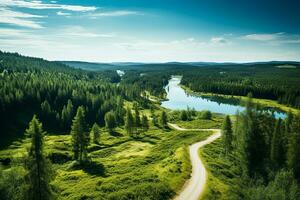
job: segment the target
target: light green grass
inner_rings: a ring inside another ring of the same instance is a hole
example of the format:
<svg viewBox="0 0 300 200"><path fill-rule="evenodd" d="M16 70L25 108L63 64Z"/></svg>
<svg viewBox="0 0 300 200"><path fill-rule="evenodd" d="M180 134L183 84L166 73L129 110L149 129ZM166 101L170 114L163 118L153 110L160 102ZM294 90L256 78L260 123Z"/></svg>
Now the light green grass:
<svg viewBox="0 0 300 200"><path fill-rule="evenodd" d="M240 177L239 168L233 164L234 157L231 155L225 156L222 151L222 146L221 139L219 139L199 150L199 154L201 157L208 173L207 185L204 193L201 199L210 200L216 200L214 199L222 200L234 200L241 199L237 191L241 191L238 189L239 185L239 175Z"/></svg>
<svg viewBox="0 0 300 200"><path fill-rule="evenodd" d="M187 146L192 143L205 139L211 133L207 132L183 132L171 130L163 130L153 127L149 131L140 135L138 138L132 138L126 135L123 129L120 128L116 129L117 134L111 135L103 129L99 145L94 144L89 147L89 156L93 162L89 166L72 168L71 135L50 135L45 137L45 153L50 159L56 158L53 168L56 170L56 176L52 184L55 188L59 199L128 199L171 199L175 194L183 185L186 179L188 179L191 171L191 166L188 153ZM22 143L18 143L8 149L0 151L0 159L3 159L26 154L26 146L30 145L27 139Z"/></svg>

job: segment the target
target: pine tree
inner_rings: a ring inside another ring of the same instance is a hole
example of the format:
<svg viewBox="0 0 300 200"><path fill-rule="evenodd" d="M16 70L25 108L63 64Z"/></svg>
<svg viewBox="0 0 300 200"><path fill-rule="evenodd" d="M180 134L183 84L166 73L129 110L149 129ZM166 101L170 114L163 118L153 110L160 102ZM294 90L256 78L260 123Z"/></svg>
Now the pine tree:
<svg viewBox="0 0 300 200"><path fill-rule="evenodd" d="M93 143L97 144L99 143L100 133L100 128L97 123L94 123L91 130L90 135L92 137L93 141Z"/></svg>
<svg viewBox="0 0 300 200"><path fill-rule="evenodd" d="M105 125L109 132L112 133L114 128L116 127L116 122L114 113L111 111L109 113L108 111L105 115Z"/></svg>
<svg viewBox="0 0 300 200"><path fill-rule="evenodd" d="M84 106L79 106L77 110L77 113L73 120L73 123L71 129L72 141L73 149L74 159L79 160L80 163L85 160L87 159L87 149L89 142L89 134L86 127L85 116L85 111L83 107Z"/></svg>
<svg viewBox="0 0 300 200"><path fill-rule="evenodd" d="M168 121L167 117L167 113L164 111L162 111L161 113L160 122L161 120L161 125L163 128L167 127L167 119Z"/></svg>
<svg viewBox="0 0 300 200"><path fill-rule="evenodd" d="M280 119L276 121L276 123L275 128L272 137L271 144L271 148L270 157L272 164L272 166L276 169L282 165L283 161L283 148L282 144L283 140L281 130L281 119Z"/></svg>
<svg viewBox="0 0 300 200"><path fill-rule="evenodd" d="M138 105L136 103L134 106L135 119L134 117L135 121L134 124L137 130L141 125L140 114L138 109Z"/></svg>
<svg viewBox="0 0 300 200"><path fill-rule="evenodd" d="M222 135L223 143L225 154L227 154L231 152L232 150L232 142L233 138L232 131L232 124L229 116L227 115L225 118L224 123L223 121L222 131Z"/></svg>
<svg viewBox="0 0 300 200"><path fill-rule="evenodd" d="M142 118L142 123L143 131L145 132L149 129L149 125L147 116L145 115L143 115Z"/></svg>
<svg viewBox="0 0 300 200"><path fill-rule="evenodd" d="M299 180L300 180L300 150L299 146L300 142L300 125L299 120L300 122L300 116L296 116L293 120L291 127L291 132L289 140L287 156L287 164L290 169L294 172L295 177Z"/></svg>
<svg viewBox="0 0 300 200"><path fill-rule="evenodd" d="M133 134L134 124L134 120L132 115L131 110L130 108L127 108L126 113L125 123L125 127L127 134L131 135Z"/></svg>
<svg viewBox="0 0 300 200"><path fill-rule="evenodd" d="M188 115L186 110L182 110L180 114L180 116L181 120L186 121L188 120Z"/></svg>
<svg viewBox="0 0 300 200"><path fill-rule="evenodd" d="M28 171L28 175L29 185L28 195L29 199L36 200L47 200L53 198L53 194L50 185L52 171L51 169L50 162L45 158L43 150L44 142L44 137L45 133L43 130L42 125L39 121L35 115L34 115L30 123L29 122L29 127L26 131L26 135L31 138L31 145L28 152L28 158L26 162L26 167Z"/></svg>

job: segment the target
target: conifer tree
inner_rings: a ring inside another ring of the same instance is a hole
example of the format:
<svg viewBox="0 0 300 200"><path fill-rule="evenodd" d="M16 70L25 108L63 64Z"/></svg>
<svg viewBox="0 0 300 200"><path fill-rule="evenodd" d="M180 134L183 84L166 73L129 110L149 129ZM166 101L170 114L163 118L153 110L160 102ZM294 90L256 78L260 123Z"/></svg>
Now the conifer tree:
<svg viewBox="0 0 300 200"><path fill-rule="evenodd" d="M149 125L147 116L145 115L143 115L142 118L142 123L143 131L145 132L149 129Z"/></svg>
<svg viewBox="0 0 300 200"><path fill-rule="evenodd" d="M134 126L134 119L132 115L131 109L129 108L127 108L126 113L125 123L125 127L127 134L131 135L133 134Z"/></svg>
<svg viewBox="0 0 300 200"><path fill-rule="evenodd" d="M138 129L141 125L140 114L138 109L138 105L136 104L134 104L134 108L135 118L134 117L135 121L134 124L136 129Z"/></svg>
<svg viewBox="0 0 300 200"><path fill-rule="evenodd" d="M93 143L97 144L99 143L100 133L100 128L97 123L94 123L91 130L90 135L92 137Z"/></svg>
<svg viewBox="0 0 300 200"><path fill-rule="evenodd" d="M161 125L163 128L167 127L167 119L168 121L167 117L167 113L164 111L163 112L162 110L160 119Z"/></svg>
<svg viewBox="0 0 300 200"><path fill-rule="evenodd" d="M28 175L29 185L28 195L29 199L34 200L47 200L53 198L53 194L50 185L51 178L52 172L50 162L45 158L43 149L44 143L44 137L45 133L43 130L42 125L39 121L35 115L34 115L30 123L29 122L29 127L26 131L26 135L31 138L31 145L28 152L28 158L26 161L26 167L28 171Z"/></svg>
<svg viewBox="0 0 300 200"><path fill-rule="evenodd" d="M86 127L85 116L85 111L83 107L84 106L79 106L77 110L77 113L73 120L73 123L71 129L72 141L73 149L74 159L79 161L80 162L81 162L87 159L87 149L89 142L89 134Z"/></svg>
<svg viewBox="0 0 300 200"><path fill-rule="evenodd" d="M230 153L232 149L232 138L233 140L232 131L232 124L229 116L227 115L224 120L222 128L222 133L223 145L225 153L226 154Z"/></svg>
<svg viewBox="0 0 300 200"><path fill-rule="evenodd" d="M289 140L288 149L287 160L287 164L290 169L294 172L295 177L299 180L300 180L300 150L299 146L300 142L300 118L299 116L295 116L297 117L294 117L291 127L291 134Z"/></svg>
<svg viewBox="0 0 300 200"><path fill-rule="evenodd" d="M105 115L105 125L109 132L112 133L114 128L116 127L116 122L114 113L111 111L109 113L108 111Z"/></svg>
<svg viewBox="0 0 300 200"><path fill-rule="evenodd" d="M180 116L181 120L186 121L188 120L188 114L186 110L182 110L180 114Z"/></svg>
<svg viewBox="0 0 300 200"><path fill-rule="evenodd" d="M281 130L281 119L280 119L276 121L275 129L274 130L271 141L271 148L270 157L272 164L272 166L276 169L282 165L284 157L283 154L284 154L283 149L283 140Z"/></svg>

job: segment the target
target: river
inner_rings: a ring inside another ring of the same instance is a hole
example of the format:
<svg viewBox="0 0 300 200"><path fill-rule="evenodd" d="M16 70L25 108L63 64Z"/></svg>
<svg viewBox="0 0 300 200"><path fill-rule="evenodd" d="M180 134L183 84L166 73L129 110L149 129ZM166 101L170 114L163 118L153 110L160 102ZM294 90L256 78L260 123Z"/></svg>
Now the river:
<svg viewBox="0 0 300 200"><path fill-rule="evenodd" d="M166 108L177 110L187 109L187 107L193 108L198 111L205 110L209 110L214 113L219 113L229 115L234 115L238 111L242 111L246 109L235 102L230 103L226 103L214 99L214 100L199 96L195 96L187 94L183 88L179 85L181 80L181 76L171 76L173 77L169 80L169 84L165 88L167 95L167 101L163 101L161 105ZM270 109L267 111L274 112L275 118L286 118L286 113L275 111Z"/></svg>

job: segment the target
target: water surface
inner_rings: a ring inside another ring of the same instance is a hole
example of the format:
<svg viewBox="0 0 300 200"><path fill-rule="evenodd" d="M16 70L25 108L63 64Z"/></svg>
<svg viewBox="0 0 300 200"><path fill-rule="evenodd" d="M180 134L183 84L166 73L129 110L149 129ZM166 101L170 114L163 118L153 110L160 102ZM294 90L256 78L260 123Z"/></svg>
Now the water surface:
<svg viewBox="0 0 300 200"><path fill-rule="evenodd" d="M162 104L163 107L175 110L187 109L187 107L193 108L198 111L205 110L209 110L214 113L219 113L229 115L234 115L238 111L242 111L246 109L234 102L230 103L226 103L216 100L214 100L199 96L195 96L187 94L183 88L181 88L179 84L181 80L181 76L171 76L173 77L169 80L169 84L165 88L167 95L167 101L163 101ZM270 109L267 111L271 112L274 111L275 118L285 118L286 114L285 113L276 111Z"/></svg>

